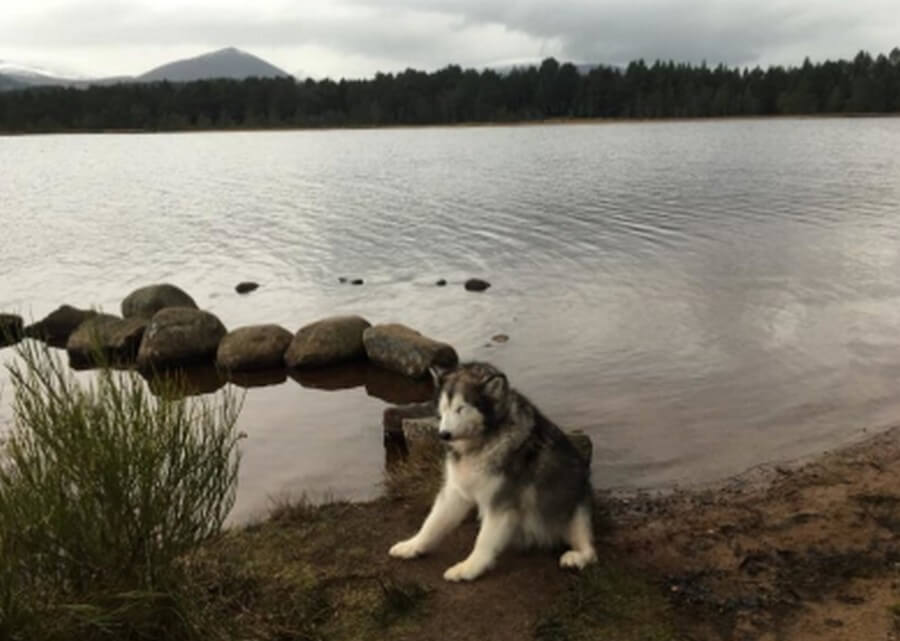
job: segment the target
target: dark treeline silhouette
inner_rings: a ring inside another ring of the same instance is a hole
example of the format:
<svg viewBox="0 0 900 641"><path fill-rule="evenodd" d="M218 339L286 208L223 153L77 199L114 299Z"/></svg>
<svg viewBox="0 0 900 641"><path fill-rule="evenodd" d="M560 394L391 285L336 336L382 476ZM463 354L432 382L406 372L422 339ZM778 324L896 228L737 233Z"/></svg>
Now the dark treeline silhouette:
<svg viewBox="0 0 900 641"><path fill-rule="evenodd" d="M900 112L900 47L886 56L861 52L851 61L804 62L802 66L744 69L658 62L648 66L642 59L622 68L601 66L581 74L574 65L547 58L539 67L515 69L508 73L447 67L432 73L410 70L397 74L377 74L374 79L331 81L281 79L211 80L182 83L123 84L82 89L51 87L0 92L0 131L23 132L126 129L165 130L285 127L356 126L528 121L552 118L662 118Z"/></svg>

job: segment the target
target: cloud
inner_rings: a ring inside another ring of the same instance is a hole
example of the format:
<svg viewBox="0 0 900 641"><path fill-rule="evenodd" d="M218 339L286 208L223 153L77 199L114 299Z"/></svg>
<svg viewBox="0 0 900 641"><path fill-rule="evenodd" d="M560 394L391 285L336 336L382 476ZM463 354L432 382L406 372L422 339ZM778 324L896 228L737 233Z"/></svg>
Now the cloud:
<svg viewBox="0 0 900 641"><path fill-rule="evenodd" d="M275 62L291 71L302 68L315 75L368 75L379 69L396 70L408 67L431 69L450 63L476 66L513 61L536 60L548 55L583 62L624 63L637 58L750 65L757 63L799 63L806 54L815 59L852 56L859 48L885 52L900 43L900 24L893 17L893 0L855 0L851 7L843 0L517 0L439 0L428 2L409 0L333 0L329 2L274 0L237 1L123 0L6 0L0 30L0 58L9 50L35 54L97 57L98 67L132 59L140 51L158 50L158 56L130 72L139 72L166 59L166 52L192 50L196 53L228 44L275 54Z"/></svg>

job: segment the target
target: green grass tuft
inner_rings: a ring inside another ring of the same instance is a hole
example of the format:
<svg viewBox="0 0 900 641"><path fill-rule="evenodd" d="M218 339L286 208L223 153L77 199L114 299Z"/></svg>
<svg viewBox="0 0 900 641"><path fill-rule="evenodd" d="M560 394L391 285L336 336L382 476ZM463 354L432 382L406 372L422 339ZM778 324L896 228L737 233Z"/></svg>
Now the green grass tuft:
<svg viewBox="0 0 900 641"><path fill-rule="evenodd" d="M41 343L26 341L17 348L19 359L9 367L13 389L14 426L0 453L0 548L4 560L0 575L0 639L117 639L192 638L195 634L189 607L178 595L184 580L182 558L202 542L219 531L234 502L239 460L235 427L241 400L228 390L209 400L173 400L178 394L155 397L137 374L103 368L87 383L80 383L58 355Z"/></svg>

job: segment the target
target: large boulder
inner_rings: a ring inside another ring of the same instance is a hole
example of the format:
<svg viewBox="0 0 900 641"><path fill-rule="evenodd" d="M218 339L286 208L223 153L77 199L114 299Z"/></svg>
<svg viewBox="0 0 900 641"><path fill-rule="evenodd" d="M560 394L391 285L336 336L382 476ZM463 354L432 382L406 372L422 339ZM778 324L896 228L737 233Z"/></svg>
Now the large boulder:
<svg viewBox="0 0 900 641"><path fill-rule="evenodd" d="M67 305L62 305L40 321L29 326L24 329L25 336L44 341L51 345L64 348L70 336L84 321L97 315L97 311L80 309Z"/></svg>
<svg viewBox="0 0 900 641"><path fill-rule="evenodd" d="M197 308L195 301L186 293L176 286L164 283L142 287L134 291L123 300L121 306L122 316L126 318L139 317L150 319L161 309L172 307L178 307Z"/></svg>
<svg viewBox="0 0 900 641"><path fill-rule="evenodd" d="M284 363L284 355L293 338L292 334L281 326L271 324L244 327L233 330L224 337L218 347L217 354L217 364L224 369L233 372L282 368Z"/></svg>
<svg viewBox="0 0 900 641"><path fill-rule="evenodd" d="M146 330L138 353L137 364L140 370L161 369L213 361L222 338L227 334L226 329L219 319L211 313L187 307L172 307L162 309L153 316Z"/></svg>
<svg viewBox="0 0 900 641"><path fill-rule="evenodd" d="M307 325L298 330L284 356L285 365L290 368L316 367L337 364L362 358L366 355L363 343L363 332L372 326L367 320L358 316L338 316L321 320Z"/></svg>
<svg viewBox="0 0 900 641"><path fill-rule="evenodd" d="M447 344L433 340L406 326L399 324L385 324L372 327L364 331L363 338L366 353L372 362L386 369L414 378L424 377L431 366L452 367L458 363L458 357L454 348Z"/></svg>
<svg viewBox="0 0 900 641"><path fill-rule="evenodd" d="M144 334L148 324L148 320L139 318L123 319L109 314L98 314L82 323L69 337L66 346L71 367L80 368L98 365L117 365L130 363L135 360Z"/></svg>
<svg viewBox="0 0 900 641"><path fill-rule="evenodd" d="M0 347L14 344L20 341L23 336L23 320L20 315L8 314L4 313L0 315Z"/></svg>

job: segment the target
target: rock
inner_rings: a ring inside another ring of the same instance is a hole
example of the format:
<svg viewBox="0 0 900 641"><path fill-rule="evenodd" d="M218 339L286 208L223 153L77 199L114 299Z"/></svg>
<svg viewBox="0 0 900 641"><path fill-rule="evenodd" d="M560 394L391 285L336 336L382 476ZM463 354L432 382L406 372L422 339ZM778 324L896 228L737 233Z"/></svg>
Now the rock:
<svg viewBox="0 0 900 641"><path fill-rule="evenodd" d="M0 347L11 345L19 342L22 338L24 334L23 324L23 320L19 315L0 313Z"/></svg>
<svg viewBox="0 0 900 641"><path fill-rule="evenodd" d="M140 288L134 291L123 300L121 306L122 315L126 318L137 317L151 318L162 309L172 307L180 307L197 309L196 303L189 295L179 288L170 284L158 284Z"/></svg>
<svg viewBox="0 0 900 641"><path fill-rule="evenodd" d="M404 441L408 444L424 439L437 439L440 423L440 419L435 416L421 417L407 418L402 421L402 429Z"/></svg>
<svg viewBox="0 0 900 641"><path fill-rule="evenodd" d="M447 285L447 281L444 279L438 279L440 280L436 281L435 285L439 287L442 287Z"/></svg>
<svg viewBox="0 0 900 641"><path fill-rule="evenodd" d="M453 368L458 362L458 357L455 351L450 345L433 340L406 326L399 324L387 324L371 327L362 334L366 353L372 362L386 369L414 378L420 378L426 375L429 367L436 365Z"/></svg>
<svg viewBox="0 0 900 641"><path fill-rule="evenodd" d="M395 432L402 431L402 425L404 420L414 418L423 418L434 417L437 411L434 401L423 402L399 406L393 406L386 408L383 412L383 427L385 432Z"/></svg>
<svg viewBox="0 0 900 641"><path fill-rule="evenodd" d="M489 282L479 279L475 278L471 278L465 282L464 286L467 291L476 292L482 292L486 290L491 286Z"/></svg>
<svg viewBox="0 0 900 641"><path fill-rule="evenodd" d="M69 337L66 346L71 366L76 369L100 365L118 365L133 362L136 357L148 323L146 319L139 318L123 319L109 314L98 314L82 323Z"/></svg>
<svg viewBox="0 0 900 641"><path fill-rule="evenodd" d="M152 318L145 332L138 354L137 364L140 370L162 369L196 363L210 362L215 358L218 347L227 330L219 319L211 313L188 307L167 307L157 312Z"/></svg>
<svg viewBox="0 0 900 641"><path fill-rule="evenodd" d="M227 334L218 345L216 361L220 367L228 371L242 371L274 369L283 367L285 353L292 340L292 334L287 330L277 325L268 324L243 327L234 330Z"/></svg>
<svg viewBox="0 0 900 641"><path fill-rule="evenodd" d="M588 464L590 464L592 457L592 442L589 436L581 430L572 430L565 432L576 449L578 451Z"/></svg>
<svg viewBox="0 0 900 641"><path fill-rule="evenodd" d="M70 336L84 321L97 315L97 311L80 309L67 305L63 305L52 312L42 320L29 326L24 329L24 336L44 341L51 345L64 348Z"/></svg>
<svg viewBox="0 0 900 641"><path fill-rule="evenodd" d="M315 367L337 364L362 358L365 354L363 343L363 332L372 325L360 316L337 316L324 319L307 325L298 330L284 356L284 364L290 368Z"/></svg>
<svg viewBox="0 0 900 641"><path fill-rule="evenodd" d="M353 285L359 286L364 284L364 280L360 278L350 280L350 284Z"/></svg>
<svg viewBox="0 0 900 641"><path fill-rule="evenodd" d="M509 336L504 334L497 334L492 337L492 341L496 342L497 343L505 343L509 341Z"/></svg>
<svg viewBox="0 0 900 641"><path fill-rule="evenodd" d="M345 277L339 277L338 279L339 283L344 284L346 284L348 281L349 280Z"/></svg>
<svg viewBox="0 0 900 641"><path fill-rule="evenodd" d="M255 282L246 281L239 283L235 286L235 291L240 294L245 294L254 291L261 286Z"/></svg>

